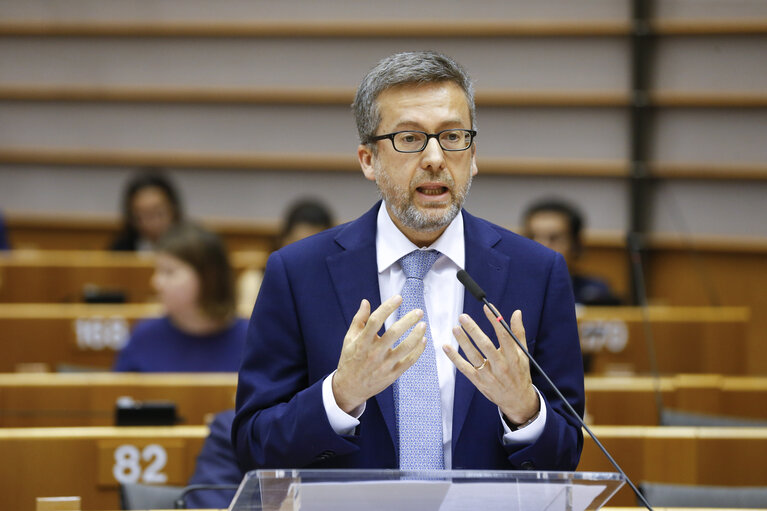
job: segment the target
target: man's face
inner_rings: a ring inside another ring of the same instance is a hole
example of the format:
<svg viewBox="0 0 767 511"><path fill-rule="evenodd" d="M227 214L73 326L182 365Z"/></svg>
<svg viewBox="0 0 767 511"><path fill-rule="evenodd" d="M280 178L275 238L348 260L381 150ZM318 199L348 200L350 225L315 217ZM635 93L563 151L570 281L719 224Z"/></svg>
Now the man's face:
<svg viewBox="0 0 767 511"><path fill-rule="evenodd" d="M549 248L558 252L564 256L569 266L574 259L574 242L570 233L569 222L567 216L561 213L554 211L543 211L532 214L527 220L525 228L527 237Z"/></svg>
<svg viewBox="0 0 767 511"><path fill-rule="evenodd" d="M387 205L388 212L394 223L410 240L419 245L427 245L435 241L460 210L470 187L472 177L477 173L474 144L467 151L444 151L433 137L421 153L401 153L394 150L390 140L377 141L377 155L364 145L359 146L358 154L365 178L375 181ZM462 89L452 81L417 85L403 85L386 90L378 96L377 102L381 117L377 135L406 130L414 130L434 133L451 128L471 129L469 106Z"/></svg>

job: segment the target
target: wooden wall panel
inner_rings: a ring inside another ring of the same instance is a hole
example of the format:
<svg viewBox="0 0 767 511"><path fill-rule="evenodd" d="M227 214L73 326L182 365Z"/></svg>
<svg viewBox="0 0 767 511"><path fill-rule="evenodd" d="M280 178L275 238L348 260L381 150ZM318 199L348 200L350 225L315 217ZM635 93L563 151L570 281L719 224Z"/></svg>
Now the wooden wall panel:
<svg viewBox="0 0 767 511"><path fill-rule="evenodd" d="M699 250L694 255L685 250L660 250L651 254L648 266L648 294L672 305L712 305L712 300L718 300L719 304L748 306L751 310L751 321L746 337L751 355L746 362L746 374L767 374L767 287L767 252L759 245L750 250L742 250L737 253L727 248L716 250ZM720 341L725 349L730 344L738 341L738 333L725 331L721 335Z"/></svg>
<svg viewBox="0 0 767 511"><path fill-rule="evenodd" d="M767 453L767 428L705 428L683 427L596 427L592 430L635 484L645 481L700 485L743 486L767 486L767 475L762 467L764 457ZM593 441L587 435L578 471L597 471L616 472L612 466L598 449ZM636 506L636 498L626 484L610 501L610 506Z"/></svg>
<svg viewBox="0 0 767 511"><path fill-rule="evenodd" d="M149 461L135 460L121 468L115 457L118 446L126 446L134 453L140 453L150 445L158 446L168 456L158 474L167 478L168 484L184 485L193 472L196 457L208 432L206 426L177 426L164 428L144 427L120 428L12 428L0 430L0 451L3 455L3 462L0 466L0 507L4 509L33 510L36 496L82 496L82 510L110 510L119 508L118 483L113 474L114 469L127 475L134 474L141 480L148 468Z"/></svg>

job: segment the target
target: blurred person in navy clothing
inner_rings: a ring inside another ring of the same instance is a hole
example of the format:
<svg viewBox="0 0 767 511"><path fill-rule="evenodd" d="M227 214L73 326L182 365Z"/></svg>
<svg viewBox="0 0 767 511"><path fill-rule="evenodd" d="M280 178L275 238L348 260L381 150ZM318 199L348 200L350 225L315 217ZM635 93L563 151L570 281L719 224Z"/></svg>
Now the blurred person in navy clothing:
<svg viewBox="0 0 767 511"><path fill-rule="evenodd" d="M4 218L0 210L0 250L8 250L11 248L7 237L7 233Z"/></svg>
<svg viewBox="0 0 767 511"><path fill-rule="evenodd" d="M583 251L582 233L584 224L583 216L576 207L563 200L552 198L538 201L529 206L523 214L523 227L525 236L563 255L571 275L575 302L584 305L620 305L620 301L613 293L605 281L594 276L584 275L577 272L577 262Z"/></svg>
<svg viewBox="0 0 767 511"><path fill-rule="evenodd" d="M216 414L209 426L210 431L197 458L194 472L188 483L190 485L239 485L245 473L239 468L231 441L231 428L235 413L234 408ZM185 501L187 509L224 509L228 507L234 496L236 490L210 490L206 489L190 492L186 497Z"/></svg>
<svg viewBox="0 0 767 511"><path fill-rule="evenodd" d="M119 353L114 367L115 371L148 372L232 372L238 371L247 328L247 320L236 317L233 273L224 244L216 234L193 224L185 223L174 227L157 243L156 268L152 278L152 283L165 310L163 317L141 321L134 329L126 346Z"/></svg>

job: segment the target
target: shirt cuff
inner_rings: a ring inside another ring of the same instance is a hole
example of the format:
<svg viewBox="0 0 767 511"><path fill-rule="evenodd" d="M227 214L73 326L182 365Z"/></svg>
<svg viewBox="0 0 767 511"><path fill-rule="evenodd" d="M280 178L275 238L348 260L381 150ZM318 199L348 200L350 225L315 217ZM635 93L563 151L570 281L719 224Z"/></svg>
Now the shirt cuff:
<svg viewBox="0 0 767 511"><path fill-rule="evenodd" d="M353 411L353 415L348 414L341 409L337 404L332 388L332 379L336 371L327 376L323 382L322 389L322 395L324 408L329 422L332 428L338 435L345 436L351 435L360 423L359 418L365 410L366 404L364 403L359 407Z"/></svg>
<svg viewBox="0 0 767 511"><path fill-rule="evenodd" d="M534 386L539 397L540 409L537 417L528 425L523 428L512 431L504 419L499 407L499 413L504 430L503 441L503 445L520 444L530 444L536 441L541 435L545 426L547 412L547 408L544 400L537 388Z"/></svg>

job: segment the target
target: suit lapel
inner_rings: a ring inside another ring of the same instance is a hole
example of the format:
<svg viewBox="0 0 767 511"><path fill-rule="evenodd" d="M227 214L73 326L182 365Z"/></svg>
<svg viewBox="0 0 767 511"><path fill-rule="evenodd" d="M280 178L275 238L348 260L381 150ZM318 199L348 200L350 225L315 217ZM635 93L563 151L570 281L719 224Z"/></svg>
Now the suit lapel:
<svg viewBox="0 0 767 511"><path fill-rule="evenodd" d="M362 298L367 299L371 305L371 311L376 309L380 304L380 293L378 283L375 250L375 245L367 247L361 247L348 250L327 257L327 264L346 325L350 324L360 305Z"/></svg>
<svg viewBox="0 0 767 511"><path fill-rule="evenodd" d="M465 250L466 254L465 269L486 293L489 301L495 304L504 294L508 281L510 260L507 256L493 248L500 240L500 236L488 224L477 219L464 211ZM456 371L453 418L452 445L454 449L460 435L472 401L477 389L460 371ZM473 318L494 343L498 341L482 310L483 304L465 290L463 311Z"/></svg>
<svg viewBox="0 0 767 511"><path fill-rule="evenodd" d="M327 258L327 263L346 325L350 324L363 298L368 299L371 305L371 312L380 306L380 292L378 280L375 243L377 214L380 202L364 215L339 232L336 241L343 250ZM393 387L389 386L375 397L393 442L397 439L394 409Z"/></svg>

